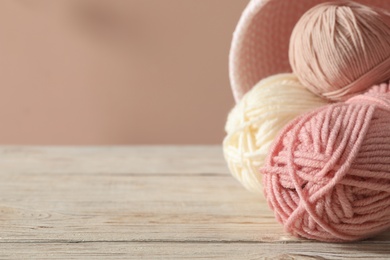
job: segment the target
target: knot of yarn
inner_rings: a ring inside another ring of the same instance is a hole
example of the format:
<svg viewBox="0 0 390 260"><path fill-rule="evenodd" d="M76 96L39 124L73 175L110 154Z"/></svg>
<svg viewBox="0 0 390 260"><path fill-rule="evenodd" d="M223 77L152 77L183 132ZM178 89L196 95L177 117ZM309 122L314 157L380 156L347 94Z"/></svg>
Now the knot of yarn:
<svg viewBox="0 0 390 260"><path fill-rule="evenodd" d="M295 235L323 241L351 241L358 240L372 236L389 228L390 222L390 138L388 131L390 127L390 114L388 92L383 93L386 89L384 85L375 87L366 94L352 99L345 103L339 103L326 106L299 117L290 123L277 138L263 167L265 192L268 203L275 213L277 220L283 224L286 230Z"/></svg>
<svg viewBox="0 0 390 260"><path fill-rule="evenodd" d="M250 191L259 193L263 191L262 182L262 176L258 171L262 167L270 147L276 136L286 124L298 116L313 109L327 104L327 102L316 96L306 89L293 74L279 74L265 79L261 81L248 92L244 96L229 114L225 129L227 133L223 143L223 147L224 155L233 176L237 179Z"/></svg>
<svg viewBox="0 0 390 260"><path fill-rule="evenodd" d="M306 12L295 26L290 41L289 58L293 71L298 77L302 84L316 94L332 101L340 101L345 100L359 93L364 92L367 88L390 79L390 15L383 10L348 1L339 1L318 5Z"/></svg>

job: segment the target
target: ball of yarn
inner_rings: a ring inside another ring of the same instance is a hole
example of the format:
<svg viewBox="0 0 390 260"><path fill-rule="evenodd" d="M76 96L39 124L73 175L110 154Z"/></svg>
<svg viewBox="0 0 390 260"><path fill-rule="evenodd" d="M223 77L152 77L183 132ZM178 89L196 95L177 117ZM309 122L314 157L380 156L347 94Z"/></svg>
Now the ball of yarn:
<svg viewBox="0 0 390 260"><path fill-rule="evenodd" d="M223 145L224 155L231 173L249 190L255 192L262 193L262 180L259 171L269 150L270 145L274 141L275 137L286 124L297 116L314 108L327 104L327 102L316 96L302 86L293 74L279 74L265 79L261 81L247 93L243 97L230 112L225 128L227 135L224 140Z"/></svg>
<svg viewBox="0 0 390 260"><path fill-rule="evenodd" d="M289 57L293 71L304 85L314 93L330 100L335 101L345 100L358 93L362 92L371 86L390 80L390 14L383 10L348 1L339 1L337 2L325 3L314 7L304 14L296 25L290 38Z"/></svg>
<svg viewBox="0 0 390 260"><path fill-rule="evenodd" d="M344 103L338 103L322 107L299 117L291 122L283 131L273 146L263 168L264 177L265 195L270 206L274 210L277 220L282 223L287 231L297 236L324 241L353 241L370 237L389 228L390 224L390 100L389 85L385 84L374 88L366 94L356 96Z"/></svg>

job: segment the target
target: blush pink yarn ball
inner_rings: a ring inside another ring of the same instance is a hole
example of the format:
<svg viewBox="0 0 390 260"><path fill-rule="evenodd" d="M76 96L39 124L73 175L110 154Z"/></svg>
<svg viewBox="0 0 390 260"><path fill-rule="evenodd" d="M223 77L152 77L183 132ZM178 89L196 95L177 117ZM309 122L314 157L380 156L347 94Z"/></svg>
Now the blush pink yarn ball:
<svg viewBox="0 0 390 260"><path fill-rule="evenodd" d="M265 195L270 206L274 210L277 220L282 223L287 231L297 236L324 241L352 241L367 238L386 230L390 227L390 90L388 83L373 87L367 94L356 96L344 103L338 103L325 106L297 118L288 125L276 140L263 169L263 178Z"/></svg>
<svg viewBox="0 0 390 260"><path fill-rule="evenodd" d="M289 56L291 67L303 85L316 94L329 100L336 101L345 100L356 94L364 92L368 87L390 80L390 14L383 10L348 1L339 1L317 5L304 14L296 25L290 38Z"/></svg>

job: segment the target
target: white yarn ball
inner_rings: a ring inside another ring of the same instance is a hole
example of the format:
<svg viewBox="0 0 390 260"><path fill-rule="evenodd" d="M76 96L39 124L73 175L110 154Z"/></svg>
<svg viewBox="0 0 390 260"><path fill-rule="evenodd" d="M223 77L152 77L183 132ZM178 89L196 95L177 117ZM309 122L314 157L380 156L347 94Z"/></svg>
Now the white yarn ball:
<svg viewBox="0 0 390 260"><path fill-rule="evenodd" d="M237 179L249 190L255 192L262 192L262 177L260 171L271 145L278 134L286 124L298 116L317 107L328 104L328 102L310 92L300 83L295 75L290 74L280 74L269 77L261 81L247 93L244 96L236 105L229 114L225 128L227 135L224 140L223 145L224 155L233 176Z"/></svg>

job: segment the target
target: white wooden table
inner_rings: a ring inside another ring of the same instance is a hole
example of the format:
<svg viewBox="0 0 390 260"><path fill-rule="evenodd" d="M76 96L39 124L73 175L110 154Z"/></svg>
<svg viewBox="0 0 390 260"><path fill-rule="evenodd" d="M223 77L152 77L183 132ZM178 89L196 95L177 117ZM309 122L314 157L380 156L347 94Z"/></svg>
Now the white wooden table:
<svg viewBox="0 0 390 260"><path fill-rule="evenodd" d="M297 239L286 234L275 220L262 197L247 192L228 172L219 146L188 147L0 147L0 259L192 259L376 259L390 259L390 232L364 242L344 244L329 244Z"/></svg>

